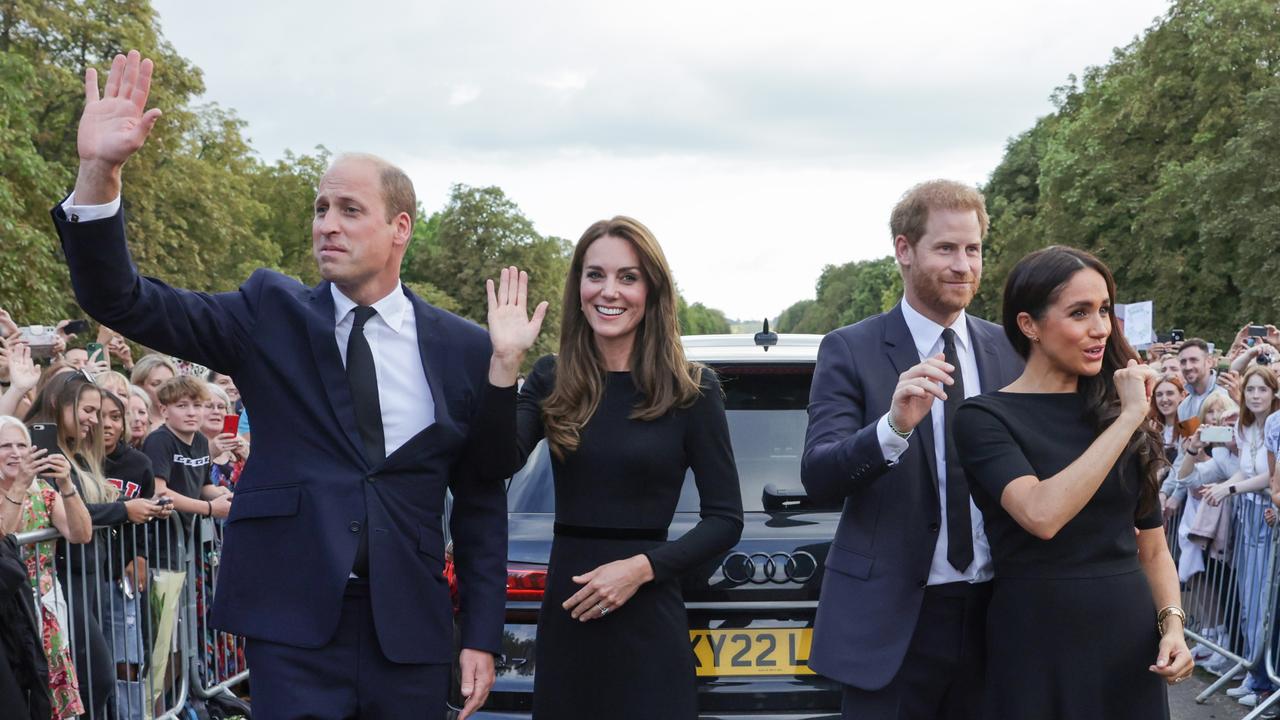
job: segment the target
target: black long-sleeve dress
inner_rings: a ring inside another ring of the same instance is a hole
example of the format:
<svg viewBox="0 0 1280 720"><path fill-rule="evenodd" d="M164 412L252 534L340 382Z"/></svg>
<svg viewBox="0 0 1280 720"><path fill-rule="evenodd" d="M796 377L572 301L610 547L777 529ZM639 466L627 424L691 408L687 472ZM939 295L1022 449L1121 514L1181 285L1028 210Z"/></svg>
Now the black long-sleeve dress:
<svg viewBox="0 0 1280 720"><path fill-rule="evenodd" d="M580 431L580 447L562 461L552 458L555 485L556 533L552 547L547 586L539 616L533 715L537 719L598 718L696 718L695 669L678 575L733 546L742 530L742 502L718 380L710 370L703 372L701 397L689 406L648 422L628 418L641 397L628 372L608 372L600 407ZM572 578L602 565L639 554L648 556L654 571L654 580L642 586L628 602L605 617L585 622L573 619L561 604L581 588ZM555 385L555 359L549 356L538 360L522 389L517 406L518 446L522 458L527 456L543 436L541 405ZM667 543L666 536L688 468L694 472L701 505L701 521L683 537Z"/></svg>
<svg viewBox="0 0 1280 720"><path fill-rule="evenodd" d="M955 432L959 458L967 474L974 501L982 512L993 555L995 577L987 627L988 661L984 714L992 719L1039 718L1058 720L1167 720L1168 712L1165 680L1147 669L1156 659L1159 641L1152 591L1138 559L1135 531L1161 528L1161 511L1139 512L1140 462L1131 453L1124 454L1083 509L1050 540L1041 540L1022 528L999 502L1004 489L1014 479L1029 475L1044 479L1055 475L1082 456L1099 435L1087 415L1084 398L1075 393L1033 394L998 392L968 399L957 412Z"/></svg>

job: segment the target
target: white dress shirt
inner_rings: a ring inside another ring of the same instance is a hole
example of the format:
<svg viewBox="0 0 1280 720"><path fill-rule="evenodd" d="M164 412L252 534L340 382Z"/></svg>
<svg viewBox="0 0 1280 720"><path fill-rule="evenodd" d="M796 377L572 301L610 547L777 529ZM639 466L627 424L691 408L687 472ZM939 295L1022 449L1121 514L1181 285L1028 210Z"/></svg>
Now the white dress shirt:
<svg viewBox="0 0 1280 720"><path fill-rule="evenodd" d="M377 314L365 323L364 332L374 358L386 453L389 457L395 450L435 421L434 403L418 345L416 320L413 307L398 282L394 291L372 305ZM330 285L334 304L335 341L344 366L346 362L346 348L354 321L354 309L358 304L347 297L335 286ZM121 200L119 196L107 203L99 205L75 205L73 192L62 205L65 215L74 222L87 222L114 216L119 211Z"/></svg>
<svg viewBox="0 0 1280 720"><path fill-rule="evenodd" d="M365 323L363 330L374 360L386 453L387 457L414 436L435 422L434 403L419 348L414 309L399 282L392 292L372 305L377 314ZM354 322L354 313L357 303L344 295L335 285L330 285L334 302L335 338L345 368L348 341Z"/></svg>
<svg viewBox="0 0 1280 720"><path fill-rule="evenodd" d="M974 556L972 563L962 572L955 569L947 559L948 541L948 520L945 507L947 468L945 449L944 401L935 397L930 413L934 440L934 452L938 481L938 495L941 505L939 530L927 583L933 585L963 581L971 583L989 581L993 576L990 546L986 537L982 515L970 497L970 518ZM902 312L921 360L943 353L944 344L942 334L945 328L917 312L904 297L901 303ZM967 315L963 310L950 327L956 334L956 350L964 380L965 398L982 393L979 373L967 324ZM913 435L905 440L889 429L887 413L877 422L877 436L885 459L892 464L905 452L912 441L918 442L919 434Z"/></svg>

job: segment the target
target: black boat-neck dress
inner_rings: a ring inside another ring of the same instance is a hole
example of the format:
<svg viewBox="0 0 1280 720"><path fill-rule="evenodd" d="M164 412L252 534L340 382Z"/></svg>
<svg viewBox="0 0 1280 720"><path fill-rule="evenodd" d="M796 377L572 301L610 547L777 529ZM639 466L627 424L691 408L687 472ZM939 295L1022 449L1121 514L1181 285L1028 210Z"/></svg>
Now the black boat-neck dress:
<svg viewBox="0 0 1280 720"><path fill-rule="evenodd" d="M959 457L967 475L973 499L982 513L993 556L995 575L987 626L988 648L984 716L992 720L1165 720L1169 717L1165 679L1147 670L1156 660L1159 642L1154 601L1148 580L1138 561L1135 531L1162 527L1161 512L1139 513L1140 464L1132 454L1124 454L1083 509L1050 540L1042 540L1023 529L999 503L1003 490L1015 478L1031 475L1045 480L1079 459L1097 438L1082 397L1075 393L1043 394L997 392L968 399L957 411L955 433Z"/></svg>
<svg viewBox="0 0 1280 720"><path fill-rule="evenodd" d="M580 447L561 461L552 456L555 493L556 532L551 552L546 591L539 615L535 655L533 715L536 720L599 719L696 719L695 664L678 576L726 551L738 541L742 526L742 503L719 384L712 371L702 372L701 396L688 408L676 409L650 422L628 418L642 397L628 372L609 372L599 408L580 431ZM646 554L654 570L654 580L641 586L630 600L605 617L584 622L573 619L561 604L582 587L571 579L601 565L637 555ZM517 404L517 435L520 455L526 458L543 435L541 405L555 384L555 358L550 356L538 360L523 386ZM677 541L665 541L688 468L694 472L701 508L701 521Z"/></svg>

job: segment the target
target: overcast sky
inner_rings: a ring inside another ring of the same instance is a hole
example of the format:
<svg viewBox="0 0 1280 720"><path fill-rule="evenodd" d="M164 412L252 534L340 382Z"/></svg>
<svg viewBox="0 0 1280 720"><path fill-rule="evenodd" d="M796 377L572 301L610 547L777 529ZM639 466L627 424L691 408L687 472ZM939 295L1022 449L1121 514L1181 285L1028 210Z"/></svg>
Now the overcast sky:
<svg viewBox="0 0 1280 720"><path fill-rule="evenodd" d="M467 2L282 0L209 4L154 0L166 38L205 73L208 100L233 109L247 122L253 145L267 160L322 144L334 151L362 150L381 154L406 168L428 213L442 207L452 183L501 186L543 232L575 240L592 221L617 214L632 215L648 225L663 245L685 297L724 310L732 319L774 316L795 300L811 297L822 266L889 254L887 219L894 201L912 183L936 176L981 184L1000 160L1006 141L1052 110L1049 95L1071 75L1108 61L1114 48L1128 44L1168 8L1167 0L991 0L908 2L758 2L754 0L659 2Z"/></svg>

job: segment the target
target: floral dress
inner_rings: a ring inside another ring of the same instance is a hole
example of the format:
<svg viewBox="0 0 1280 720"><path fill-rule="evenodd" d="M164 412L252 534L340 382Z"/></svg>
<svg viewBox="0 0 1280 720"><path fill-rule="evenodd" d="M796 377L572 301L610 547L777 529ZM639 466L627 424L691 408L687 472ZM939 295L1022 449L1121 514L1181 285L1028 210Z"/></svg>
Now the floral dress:
<svg viewBox="0 0 1280 720"><path fill-rule="evenodd" d="M24 553L28 576L34 589L38 591L43 647L49 666L49 683L55 719L71 718L85 713L80 698L79 687L68 636L63 628L66 623L67 609L61 586L54 572L55 540L36 544ZM56 492L48 487L32 487L23 506L21 531L25 532L53 527L52 509L56 500Z"/></svg>

